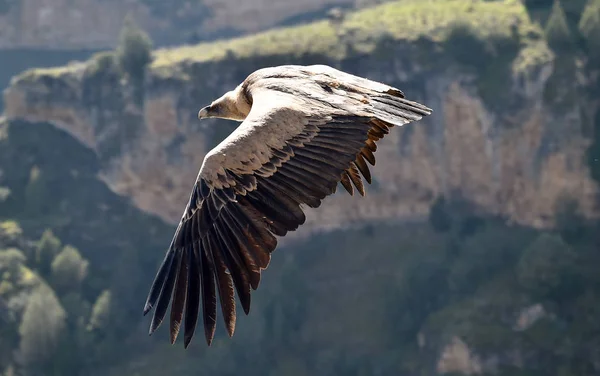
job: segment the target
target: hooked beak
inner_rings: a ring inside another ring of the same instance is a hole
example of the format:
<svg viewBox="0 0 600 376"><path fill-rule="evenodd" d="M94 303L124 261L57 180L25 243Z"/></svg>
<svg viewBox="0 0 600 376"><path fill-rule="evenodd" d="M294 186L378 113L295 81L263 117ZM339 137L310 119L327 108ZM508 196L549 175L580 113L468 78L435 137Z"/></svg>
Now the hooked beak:
<svg viewBox="0 0 600 376"><path fill-rule="evenodd" d="M198 112L198 119L208 118L208 112L210 108L210 106L207 106L203 108Z"/></svg>

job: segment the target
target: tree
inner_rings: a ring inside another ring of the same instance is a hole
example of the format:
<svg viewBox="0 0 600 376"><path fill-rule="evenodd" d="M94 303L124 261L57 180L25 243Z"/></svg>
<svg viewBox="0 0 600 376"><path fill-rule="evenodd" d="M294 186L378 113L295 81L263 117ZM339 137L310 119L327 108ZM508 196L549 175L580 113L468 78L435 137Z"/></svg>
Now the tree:
<svg viewBox="0 0 600 376"><path fill-rule="evenodd" d="M5 270L10 273L12 277L15 277L18 272L21 265L25 263L26 259L25 255L19 250L15 248L8 248L8 249L0 251L0 272Z"/></svg>
<svg viewBox="0 0 600 376"><path fill-rule="evenodd" d="M19 351L21 360L24 367L32 372L39 371L53 364L53 357L60 349L56 346L59 342L65 326L66 313L60 303L53 291L46 285L42 284L33 292L29 299L24 312L22 321L19 328L21 339Z"/></svg>
<svg viewBox="0 0 600 376"><path fill-rule="evenodd" d="M61 292L73 291L77 291L81 285L87 274L88 265L88 261L81 256L78 250L71 246L67 245L63 249L54 259L51 266L53 283L56 289Z"/></svg>
<svg viewBox="0 0 600 376"><path fill-rule="evenodd" d="M562 6L559 0L555 0L550 16L545 27L545 32L548 44L553 50L562 52L571 50L574 46L574 38L569 28L566 16Z"/></svg>
<svg viewBox="0 0 600 376"><path fill-rule="evenodd" d="M579 29L585 41L587 47L587 51L591 61L597 65L600 64L600 0L590 0L584 10L579 23Z"/></svg>
<svg viewBox="0 0 600 376"><path fill-rule="evenodd" d="M119 66L121 69L133 83L135 91L135 98L138 103L141 103L143 99L143 91L142 89L147 65L151 62L152 43L148 35L134 23L131 17L127 17L120 35L116 55Z"/></svg>
<svg viewBox="0 0 600 376"><path fill-rule="evenodd" d="M577 255L570 246L565 243L559 235L553 234L545 233L541 235L525 250L518 263L516 271L518 282L535 296L539 298L560 298L570 295L568 290L577 279L576 267Z"/></svg>
<svg viewBox="0 0 600 376"><path fill-rule="evenodd" d="M106 326L108 322L110 313L111 303L111 292L108 290L104 290L99 296L94 305L92 309L92 313L88 329L91 330L103 330Z"/></svg>
<svg viewBox="0 0 600 376"><path fill-rule="evenodd" d="M55 236L51 230L47 229L42 235L40 239L37 243L35 249L35 258L40 274L47 276L50 270L50 265L52 261L61 249L61 243L59 239Z"/></svg>
<svg viewBox="0 0 600 376"><path fill-rule="evenodd" d="M543 8L551 6L554 0L523 0L523 2L527 7L532 8Z"/></svg>
<svg viewBox="0 0 600 376"><path fill-rule="evenodd" d="M492 62L493 58L485 42L470 23L462 21L460 22L455 22L448 26L449 31L446 40L447 51L458 63L472 68L479 69Z"/></svg>

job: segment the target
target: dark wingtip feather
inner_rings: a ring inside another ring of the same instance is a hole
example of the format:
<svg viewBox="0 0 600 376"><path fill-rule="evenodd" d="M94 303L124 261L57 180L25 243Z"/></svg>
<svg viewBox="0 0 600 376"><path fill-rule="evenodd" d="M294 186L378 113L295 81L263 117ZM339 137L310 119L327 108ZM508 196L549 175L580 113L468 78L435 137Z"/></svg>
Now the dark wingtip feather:
<svg viewBox="0 0 600 376"><path fill-rule="evenodd" d="M149 335L151 336L157 329L162 323L162 318L157 318L157 316L155 314L152 319L151 324L149 330Z"/></svg>
<svg viewBox="0 0 600 376"><path fill-rule="evenodd" d="M153 316L150 327L150 334L152 334L162 323L171 299L175 282L178 272L182 252L178 251L175 251L167 273L165 277L165 281L157 301L156 309Z"/></svg>
<svg viewBox="0 0 600 376"><path fill-rule="evenodd" d="M188 276L188 286L185 310L184 333L184 348L187 348L193 337L196 329L198 319L200 299L201 290L200 287L199 250L199 245L197 236L193 235L193 239L192 250L188 254L188 263L189 267ZM192 225L197 227L197 221Z"/></svg>
<svg viewBox="0 0 600 376"><path fill-rule="evenodd" d="M166 253L152 284L145 303L143 313L144 316L153 309L156 303L159 298L161 291L164 285L169 271L172 263L175 253L171 247L167 253Z"/></svg>
<svg viewBox="0 0 600 376"><path fill-rule="evenodd" d="M246 316L247 315L248 315L250 311L251 305L251 296L252 295L248 294L248 299L247 303L243 304L242 305L243 310Z"/></svg>
<svg viewBox="0 0 600 376"><path fill-rule="evenodd" d="M216 328L216 308L217 310L214 274L214 268L211 261L207 258L208 246L207 239L204 238L199 249L199 256L201 261L200 266L202 272L200 273L201 277L202 304L205 338L209 347L214 336Z"/></svg>
<svg viewBox="0 0 600 376"><path fill-rule="evenodd" d="M175 289L173 295L173 299L171 308L170 325L170 338L171 344L174 344L178 336L180 329L186 303L186 299L188 286L188 276L189 266L188 262L189 258L187 255L191 251L189 248L185 250L186 256L179 257L180 261L177 268L178 270L175 285Z"/></svg>

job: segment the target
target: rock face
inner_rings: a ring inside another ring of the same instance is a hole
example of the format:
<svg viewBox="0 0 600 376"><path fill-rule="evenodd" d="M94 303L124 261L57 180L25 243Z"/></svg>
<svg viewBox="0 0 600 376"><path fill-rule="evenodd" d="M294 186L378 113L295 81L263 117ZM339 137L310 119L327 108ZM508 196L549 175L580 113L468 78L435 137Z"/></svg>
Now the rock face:
<svg viewBox="0 0 600 376"><path fill-rule="evenodd" d="M138 207L173 223L178 221L205 153L234 128L231 122L195 119L198 109L242 81L250 72L263 66L287 63L328 63L347 71L396 86L404 91L409 99L420 101L433 109L434 113L421 121L393 130L380 144L373 176L376 181L368 189L366 198L351 197L341 190L317 211L308 210L307 227L332 228L373 219L426 217L433 200L440 195L464 197L486 212L504 216L512 221L537 227L552 226L556 202L566 197L577 201L584 215L597 216L596 186L590 178L584 154L589 142L583 117L585 102L575 102L571 107L557 112L543 100L544 85L553 73L552 59L539 60L506 77L500 92L485 96L481 94L481 74L465 71L433 42L418 44L399 39L383 41L366 55L355 51L337 60L324 56L295 57L289 56L227 57L204 61L181 60L166 67L154 65L149 69L143 89L145 101L139 106L132 98L132 87L123 80L115 68L95 69L93 61L52 70L26 73L14 81L4 94L7 118L50 122L72 134L104 160L101 176L115 192L130 197Z"/></svg>
<svg viewBox="0 0 600 376"><path fill-rule="evenodd" d="M142 27L159 43L180 44L194 40L211 38L216 36L248 33L266 29L303 16L309 16L314 13L319 14L336 5L349 6L353 5L353 0L306 0L302 1L282 0L273 1L251 0L242 2L231 0L178 0L167 3L143 0L118 1L84 0L74 2L67 0L17 0L0 2L0 48L40 48L71 49L93 49L111 47L115 45L125 14L131 14Z"/></svg>

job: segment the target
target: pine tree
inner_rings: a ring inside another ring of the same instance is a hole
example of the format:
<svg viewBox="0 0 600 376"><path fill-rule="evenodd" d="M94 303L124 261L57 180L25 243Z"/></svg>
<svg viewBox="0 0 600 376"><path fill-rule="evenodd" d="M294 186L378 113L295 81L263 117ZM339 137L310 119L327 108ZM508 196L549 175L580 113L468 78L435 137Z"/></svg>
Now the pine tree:
<svg viewBox="0 0 600 376"><path fill-rule="evenodd" d="M104 330L110 318L111 300L111 292L108 290L104 290L99 296L95 303L93 307L89 325L89 330Z"/></svg>
<svg viewBox="0 0 600 376"><path fill-rule="evenodd" d="M145 74L147 66L152 60L152 42L148 35L134 23L131 17L125 18L125 22L119 38L118 46L116 52L117 61L121 70L131 81L134 86L134 92L135 100L140 106L143 101L143 87Z"/></svg>
<svg viewBox="0 0 600 376"><path fill-rule="evenodd" d="M550 16L545 27L545 32L548 44L555 52L571 52L575 45L573 36L569 28L566 16L562 6L559 0L555 0Z"/></svg>
<svg viewBox="0 0 600 376"><path fill-rule="evenodd" d="M55 237L52 231L48 229L43 234L41 238L36 245L35 254L35 258L40 274L44 276L48 276L50 269L50 265L55 256L57 255L61 248L61 243L59 239Z"/></svg>
<svg viewBox="0 0 600 376"><path fill-rule="evenodd" d="M29 298L27 305L25 309L19 331L21 337L20 350L20 357L24 367L34 373L39 372L53 364L53 356L60 350L57 347L65 328L66 313L52 290L47 285L41 285L32 294Z"/></svg>
<svg viewBox="0 0 600 376"><path fill-rule="evenodd" d="M587 51L591 61L594 65L599 66L600 64L600 0L590 0L588 4L584 10L579 23L579 29L584 39L587 46Z"/></svg>
<svg viewBox="0 0 600 376"><path fill-rule="evenodd" d="M63 249L54 259L51 265L53 286L60 292L65 293L69 291L77 292L87 274L88 262L80 254L78 250L71 246L66 245Z"/></svg>

